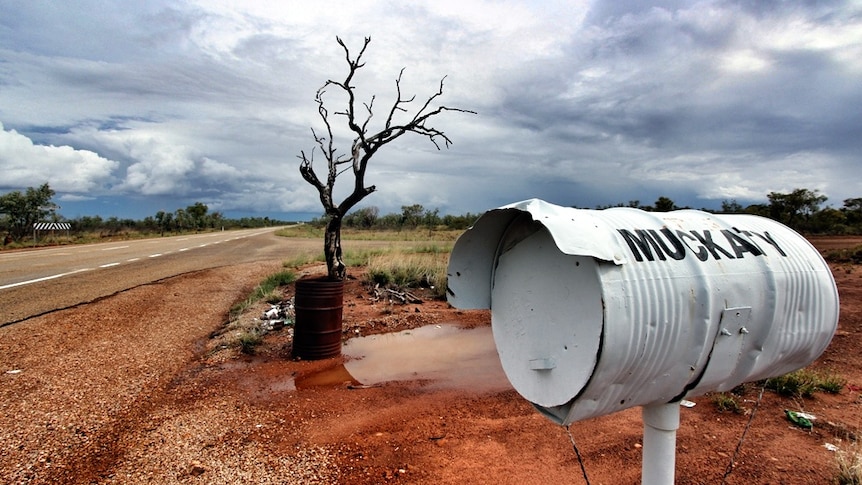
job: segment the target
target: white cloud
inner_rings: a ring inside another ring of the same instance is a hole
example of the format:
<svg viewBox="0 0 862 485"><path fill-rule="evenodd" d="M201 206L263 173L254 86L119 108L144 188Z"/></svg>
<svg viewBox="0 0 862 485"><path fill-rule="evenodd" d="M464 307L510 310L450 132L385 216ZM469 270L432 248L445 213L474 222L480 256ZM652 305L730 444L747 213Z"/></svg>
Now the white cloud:
<svg viewBox="0 0 862 485"><path fill-rule="evenodd" d="M320 211L316 191L298 177L296 154L313 146L309 126L320 127L313 95L327 78L340 79L346 72L343 51L334 38L341 35L356 55L365 35L372 36L363 67L354 80L360 103L376 95L374 125L382 122L395 94L394 80L404 67L403 93L423 102L447 74L443 104L477 110L479 115L446 114L433 122L455 141L451 149L438 152L421 137L403 137L374 157L368 177L380 190L363 203L379 205L385 213L409 202L475 212L519 198L544 196L558 203L594 206L667 195L687 199L675 202L696 206L725 199L764 200L769 190L820 189L834 201L861 195L862 105L862 9L856 2L807 4L778 2L563 0L536 2L473 0L424 3L374 0L315 6L300 1L202 0L151 2L130 7L122 2L82 1L45 10L39 3L25 2L7 16L0 15L0 120L15 130L2 133L4 140L14 135L56 150L52 156L79 157L92 172L76 175L76 183L121 197L206 199L222 210ZM4 183L30 185L38 182L18 176L27 166L3 171Z"/></svg>
<svg viewBox="0 0 862 485"><path fill-rule="evenodd" d="M104 185L113 180L113 171L117 169L119 163L100 156L92 151L75 149L69 146L37 145L29 138L13 130L6 131L0 122L0 173L2 173L2 183L5 188L14 188L40 185L47 181L55 191L76 193L99 192L104 191Z"/></svg>

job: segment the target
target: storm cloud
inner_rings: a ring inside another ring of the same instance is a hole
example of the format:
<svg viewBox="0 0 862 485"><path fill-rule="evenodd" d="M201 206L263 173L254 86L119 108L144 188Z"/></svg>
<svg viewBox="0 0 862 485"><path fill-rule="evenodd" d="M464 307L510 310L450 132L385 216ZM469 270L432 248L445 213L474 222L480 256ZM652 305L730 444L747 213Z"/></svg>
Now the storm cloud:
<svg viewBox="0 0 862 485"><path fill-rule="evenodd" d="M845 198L862 196L862 82L862 5L853 2L615 1L484 2L473 1L418 3L362 1L336 5L325 2L159 1L131 4L116 1L38 2L12 0L0 5L0 192L49 183L65 201L63 215L92 214L143 217L157 208L172 209L200 201L229 214L319 214L318 194L299 177L297 154L314 146L310 128L320 126L313 95L325 80L346 75L344 53L334 40L337 35L358 51L365 36L373 38L354 84L363 102L376 95L374 124L382 122L395 96L395 79L404 67L402 89L420 102L432 95L445 75L443 104L477 111L476 115L445 113L434 121L455 143L441 151L422 137L405 137L380 151L370 164L368 181L380 189L363 202L390 213L415 202L448 213L478 212L526 198L539 197L558 204L591 207L669 196L680 206L715 208L729 198L745 204L765 201L768 192L806 188L819 190L838 208Z"/></svg>

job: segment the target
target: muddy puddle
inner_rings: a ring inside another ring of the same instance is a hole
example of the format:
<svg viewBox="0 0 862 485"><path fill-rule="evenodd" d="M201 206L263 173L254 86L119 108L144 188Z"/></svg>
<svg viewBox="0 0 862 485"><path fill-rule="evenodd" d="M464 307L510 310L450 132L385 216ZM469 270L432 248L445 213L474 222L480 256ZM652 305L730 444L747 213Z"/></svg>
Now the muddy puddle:
<svg viewBox="0 0 862 485"><path fill-rule="evenodd" d="M434 388L457 388L486 392L511 388L500 364L490 327L464 329L448 324L427 326L395 333L368 336L351 339L343 345L344 364L296 379L294 386L299 389L311 387L335 385L370 386L387 382L422 380L424 386Z"/></svg>

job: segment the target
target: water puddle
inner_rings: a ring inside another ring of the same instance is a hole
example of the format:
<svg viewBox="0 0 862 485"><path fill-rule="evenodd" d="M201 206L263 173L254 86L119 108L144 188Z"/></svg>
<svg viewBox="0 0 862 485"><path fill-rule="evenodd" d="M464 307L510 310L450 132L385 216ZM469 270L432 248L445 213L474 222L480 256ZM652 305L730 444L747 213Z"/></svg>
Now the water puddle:
<svg viewBox="0 0 862 485"><path fill-rule="evenodd" d="M395 381L427 381L425 387L469 389L482 392L507 389L511 387L502 369L493 339L490 326L471 329L461 329L455 325L442 324L427 326L395 333L376 335L351 339L343 346L344 365L297 379L294 386L299 389L306 387L349 384L356 386L370 385Z"/></svg>
<svg viewBox="0 0 862 485"><path fill-rule="evenodd" d="M335 386L342 385L361 386L362 384L358 381L349 373L344 365L338 365L338 366L304 376L294 381L295 388L300 389L324 386Z"/></svg>

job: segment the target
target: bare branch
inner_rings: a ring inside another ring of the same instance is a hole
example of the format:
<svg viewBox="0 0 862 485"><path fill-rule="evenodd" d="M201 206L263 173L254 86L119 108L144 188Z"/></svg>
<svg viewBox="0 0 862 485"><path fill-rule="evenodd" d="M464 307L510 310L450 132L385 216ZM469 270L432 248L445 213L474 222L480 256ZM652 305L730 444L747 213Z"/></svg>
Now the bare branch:
<svg viewBox="0 0 862 485"><path fill-rule="evenodd" d="M348 70L342 81L328 80L320 87L315 96L319 115L325 128L325 136L319 136L312 128L312 134L316 145L321 151L327 163L328 172L325 183L316 175L313 164L314 148L308 156L304 151L300 152L300 171L303 178L318 190L323 207L330 219L326 232L325 253L331 278L344 279L344 266L341 260L340 236L341 218L361 200L376 190L374 185L365 186L365 175L369 161L379 149L406 133L413 133L427 137L439 151L442 145L449 147L453 141L441 130L427 124L433 117L446 111L451 111L476 114L474 111L443 106L431 107L442 94L445 76L440 81L438 90L427 98L423 104L406 123L397 123L395 117L402 113L409 113L408 105L416 100L416 96L404 97L401 84L405 69L401 69L395 81L396 98L387 113L381 130L373 135L368 133L374 114L376 96L372 96L367 103L362 103L365 113L357 118L356 93L352 82L358 70L364 67L363 57L371 39L366 37L363 45L354 58L340 36L335 38L343 50ZM347 127L354 136L348 153L337 154L330 115L345 116ZM354 179L352 192L336 205L332 197L336 179L347 171L352 171ZM323 100L328 88L336 88L347 97L345 108L330 113Z"/></svg>

